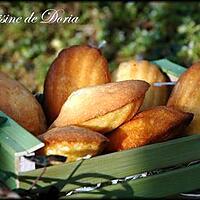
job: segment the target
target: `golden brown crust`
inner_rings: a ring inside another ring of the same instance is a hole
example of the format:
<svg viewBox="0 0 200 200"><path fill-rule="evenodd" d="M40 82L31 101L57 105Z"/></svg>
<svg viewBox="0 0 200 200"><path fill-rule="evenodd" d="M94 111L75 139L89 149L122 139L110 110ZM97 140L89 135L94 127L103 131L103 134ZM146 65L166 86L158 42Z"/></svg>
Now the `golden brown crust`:
<svg viewBox="0 0 200 200"><path fill-rule="evenodd" d="M67 127L55 128L49 130L43 134L37 137L41 140L51 144L65 142L69 143L73 142L77 142L96 143L101 143L101 142L106 140L108 143L108 139L101 134L98 133L89 129L76 126L65 126Z"/></svg>
<svg viewBox="0 0 200 200"><path fill-rule="evenodd" d="M77 125L88 128L95 131L99 132L103 134L111 131L115 129L125 122L128 121L136 114L140 107L143 101L144 97L142 97L138 99L138 100L128 104L114 111L108 113L102 116L97 117L93 119L91 119Z"/></svg>
<svg viewBox="0 0 200 200"><path fill-rule="evenodd" d="M146 60L141 60L139 61L135 60L131 60L126 62L122 62L119 66L112 74L112 80L113 82L125 80L143 80L151 84L157 82L165 82L169 81L169 79L166 74L162 73L158 66L155 65ZM160 105L166 105L170 92L170 88L167 86L157 87L151 86L147 92L145 96L145 98L140 110L144 110L148 108Z"/></svg>
<svg viewBox="0 0 200 200"><path fill-rule="evenodd" d="M2 111L12 118L23 127L27 130L36 135L40 134L46 131L46 121L45 116L42 109L40 105L32 94L21 84L15 80L10 79L6 74L0 73L0 110Z"/></svg>
<svg viewBox="0 0 200 200"><path fill-rule="evenodd" d="M177 83L174 88L168 101L167 106L171 106L186 112L190 112L194 113L194 118L193 120L186 130L187 134L193 134L200 133L200 62L193 64L189 69L180 76Z"/></svg>
<svg viewBox="0 0 200 200"><path fill-rule="evenodd" d="M44 88L44 106L46 114L50 123L54 121L58 115L62 106L70 94L74 91L80 88L88 86L102 84L110 82L110 77L107 60L105 58L101 53L99 49L94 48L87 45L79 45L64 49L59 53L59 54L50 67L45 81Z"/></svg>
<svg viewBox="0 0 200 200"><path fill-rule="evenodd" d="M89 129L83 128L76 126L66 126L68 127L56 128L52 129L43 134L39 136L39 139L45 143L45 147L40 151L40 155L41 153L45 154L50 155L52 152L58 155L68 156L68 161L73 161L77 159L88 155L93 156L101 153L104 148L108 144L109 140L101 134L97 132L92 131Z"/></svg>
<svg viewBox="0 0 200 200"><path fill-rule="evenodd" d="M193 114L184 112L171 108L164 106L158 106L139 113L130 121L124 124L117 129L111 133L107 135L110 142L107 151L111 152L114 151L118 151L137 147L152 143L163 141L177 136L183 134L183 130L192 120Z"/></svg>
<svg viewBox="0 0 200 200"><path fill-rule="evenodd" d="M136 81L131 80L127 81L122 81L114 83L109 83L101 85L96 86L92 86L85 88L80 89L72 93L64 104L57 119L54 122L51 127L62 127L68 125L73 125L81 123L95 118L95 117L102 116L108 113L116 110L132 102L136 101L142 97L143 99L145 94L149 87L149 84L143 81Z"/></svg>

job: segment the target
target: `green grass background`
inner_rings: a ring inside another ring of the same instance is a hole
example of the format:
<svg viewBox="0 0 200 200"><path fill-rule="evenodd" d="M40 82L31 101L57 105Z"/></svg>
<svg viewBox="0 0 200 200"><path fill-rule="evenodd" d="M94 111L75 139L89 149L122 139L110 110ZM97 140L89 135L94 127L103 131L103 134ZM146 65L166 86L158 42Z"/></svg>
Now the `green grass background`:
<svg viewBox="0 0 200 200"><path fill-rule="evenodd" d="M41 23L29 24L22 23L16 24L0 24L0 70L4 71L24 84L29 89L34 92L42 92L44 79L47 71L51 63L61 49L71 45L88 43L96 45L103 40L107 40L107 45L102 49L103 53L109 62L109 66L111 70L118 66L120 62L130 59L146 59L151 60L165 57L177 63L187 67L199 60L200 54L200 19L199 15L200 9L200 3L196 2L130 2L126 3L116 2L111 2L107 3L103 2L70 2L66 3L62 2L53 3L27 2L0 2L0 14L11 14L9 15L26 17L33 11L39 15L47 9L51 8L56 9L64 9L67 16L72 14L80 17L79 23L75 24L39 24Z"/></svg>

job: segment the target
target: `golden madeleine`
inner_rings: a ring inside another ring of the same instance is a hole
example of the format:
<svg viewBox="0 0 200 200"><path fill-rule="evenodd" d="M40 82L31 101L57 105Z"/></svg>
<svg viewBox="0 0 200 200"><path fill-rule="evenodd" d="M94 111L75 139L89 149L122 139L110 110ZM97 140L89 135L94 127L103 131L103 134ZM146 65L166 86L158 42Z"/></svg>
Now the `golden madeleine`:
<svg viewBox="0 0 200 200"><path fill-rule="evenodd" d="M138 110L141 105L141 100L139 101L137 101L133 103L130 103L114 111L112 111L102 116L97 117L86 121L79 124L79 125L83 127L87 127L93 130L98 131L102 133L108 132L114 129L123 123L130 120Z"/></svg>
<svg viewBox="0 0 200 200"><path fill-rule="evenodd" d="M47 127L46 124L46 119L41 106L32 94L21 84L17 81L10 78L6 75L0 72L0 110L7 114L9 116L24 128L35 135L41 134L41 133L45 132Z"/></svg>
<svg viewBox="0 0 200 200"><path fill-rule="evenodd" d="M145 145L152 143L164 141L168 139L176 137L182 134L184 129L191 121L193 117L193 114L184 112L171 108L164 106L158 106L139 113L129 122L125 123L115 130L107 135L107 136L110 141L109 145L106 149L106 151L110 152L124 150L133 148Z"/></svg>
<svg viewBox="0 0 200 200"><path fill-rule="evenodd" d="M59 54L50 67L45 80L44 89L44 106L47 118L51 124L57 117L63 104L71 93L76 90L83 87L102 84L110 82L110 76L108 68L108 64L106 58L102 55L100 50L96 48L85 45L78 45L62 50Z"/></svg>
<svg viewBox="0 0 200 200"><path fill-rule="evenodd" d="M116 70L114 70L111 76L113 82L125 80L143 80L149 83L150 84L157 82L165 82L169 81L169 79L166 74L162 73L158 67L148 61L144 60L139 61L133 60L131 60L127 62L122 62ZM152 85L151 86L145 96L145 98L140 110L144 110L151 107L162 105L166 105L170 92L170 88L168 86L156 87Z"/></svg>
<svg viewBox="0 0 200 200"><path fill-rule="evenodd" d="M52 129L43 134L38 137L41 141L45 143L45 145L39 152L40 154L49 155L57 155L66 156L67 158L67 162L75 161L79 159L83 158L87 156L94 156L100 154L108 143L109 141L106 137L99 133L85 128L74 126L66 126L68 127L54 128Z"/></svg>
<svg viewBox="0 0 200 200"><path fill-rule="evenodd" d="M194 118L190 125L187 127L186 132L188 134L195 134L200 133L200 62L194 64L185 72L180 76L177 83L174 88L173 87L172 93L168 101L167 106L172 106L186 112L190 112L194 114Z"/></svg>
<svg viewBox="0 0 200 200"><path fill-rule="evenodd" d="M144 81L136 81L131 80L127 81L122 81L114 83L109 83L101 85L96 86L92 86L80 89L72 93L64 104L57 119L53 123L50 128L57 127L63 127L69 125L77 125L89 128L95 131L100 131L98 132L104 133L108 132L116 128L126 121L130 120L136 113L139 109L143 101L145 94L149 87L149 84Z"/></svg>

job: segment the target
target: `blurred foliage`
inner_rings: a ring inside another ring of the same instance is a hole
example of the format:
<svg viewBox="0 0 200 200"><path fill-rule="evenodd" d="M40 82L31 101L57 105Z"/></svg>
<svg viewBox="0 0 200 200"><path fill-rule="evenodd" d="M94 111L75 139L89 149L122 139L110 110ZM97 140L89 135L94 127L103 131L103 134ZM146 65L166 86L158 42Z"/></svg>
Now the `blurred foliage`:
<svg viewBox="0 0 200 200"><path fill-rule="evenodd" d="M22 23L16 24L0 24L1 28L0 37L0 70L11 74L11 76L19 80L32 91L42 91L44 78L51 63L61 49L71 45L87 43L97 45L103 40L107 40L107 45L103 48L103 52L109 62L111 70L119 64L119 62L132 58L141 59L157 59L165 57L181 65L188 66L199 59L200 55L200 19L199 15L200 7L200 3L196 2L174 2L151 2L147 3L143 2L130 2L126 3L116 2L71 2L66 3L60 2L56 3L24 2L0 2L0 14L9 14L13 16L20 16L25 17L29 15L34 11L38 16L48 8L61 9L65 10L66 15L72 14L81 18L78 24L39 24L41 23L29 24Z"/></svg>

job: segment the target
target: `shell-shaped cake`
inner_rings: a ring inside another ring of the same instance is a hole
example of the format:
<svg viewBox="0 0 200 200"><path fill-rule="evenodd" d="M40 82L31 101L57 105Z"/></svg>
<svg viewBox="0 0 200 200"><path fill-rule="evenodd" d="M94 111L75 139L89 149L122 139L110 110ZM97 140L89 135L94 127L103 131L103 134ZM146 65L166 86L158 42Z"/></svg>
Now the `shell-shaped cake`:
<svg viewBox="0 0 200 200"><path fill-rule="evenodd" d="M68 126L66 127L58 128L54 128L50 130L39 136L40 140L45 143L45 145L40 151L39 149L39 154L48 155L57 155L66 156L67 158L67 162L75 161L79 159L83 158L87 156L93 156L97 155L101 153L108 143L109 140L106 137L99 133L85 128L74 126Z"/></svg>
<svg viewBox="0 0 200 200"><path fill-rule="evenodd" d="M44 107L47 118L49 123L52 123L57 117L63 104L71 93L76 90L83 87L95 85L102 84L110 82L110 76L108 68L108 64L106 58L104 57L99 49L86 45L78 45L65 49L63 49L55 59L50 67L45 80L44 89Z"/></svg>
<svg viewBox="0 0 200 200"><path fill-rule="evenodd" d="M166 74L160 71L160 70L157 66L153 64L148 61L144 60L139 61L135 60L131 60L126 62L122 62L116 70L114 70L111 76L112 78L112 82L120 81L125 80L143 80L149 83L150 84L157 82L165 82L169 81L169 79ZM162 105L166 105L170 92L170 88L168 86L156 87L152 85L151 85L145 96L144 102L142 106L141 105L141 110L144 110L151 107Z"/></svg>
<svg viewBox="0 0 200 200"><path fill-rule="evenodd" d="M194 64L186 71L179 77L178 81L175 86L170 97L168 101L167 106L172 106L186 112L190 112L194 114L194 118L190 125L188 126L186 130L187 134L193 134L200 133L200 62Z"/></svg>
<svg viewBox="0 0 200 200"><path fill-rule="evenodd" d="M138 113L133 119L126 123L125 123L112 132L107 135L107 136L110 141L109 146L108 144L107 151L110 152L117 151L129 149L153 143L160 142L176 137L183 134L182 130L183 131L188 125L191 121L193 117L193 114L180 111L173 108L170 108L166 106L156 106L158 107L151 108L142 112Z"/></svg>
<svg viewBox="0 0 200 200"><path fill-rule="evenodd" d="M22 84L17 81L10 78L6 75L4 73L0 73L0 110L7 114L9 116L24 128L35 135L38 135L46 131L47 126L46 125L46 119L43 111L41 106L36 99L29 90L26 89Z"/></svg>
<svg viewBox="0 0 200 200"><path fill-rule="evenodd" d="M57 127L63 127L69 125L76 125L86 127L98 132L105 133L110 131L116 128L126 121L130 120L136 113L139 109L143 102L145 94L149 87L149 84L144 81L138 81L131 80L127 81L122 81L114 83L109 83L96 86L92 86L83 88L76 91L72 93L64 104L57 119L53 123L50 128Z"/></svg>

